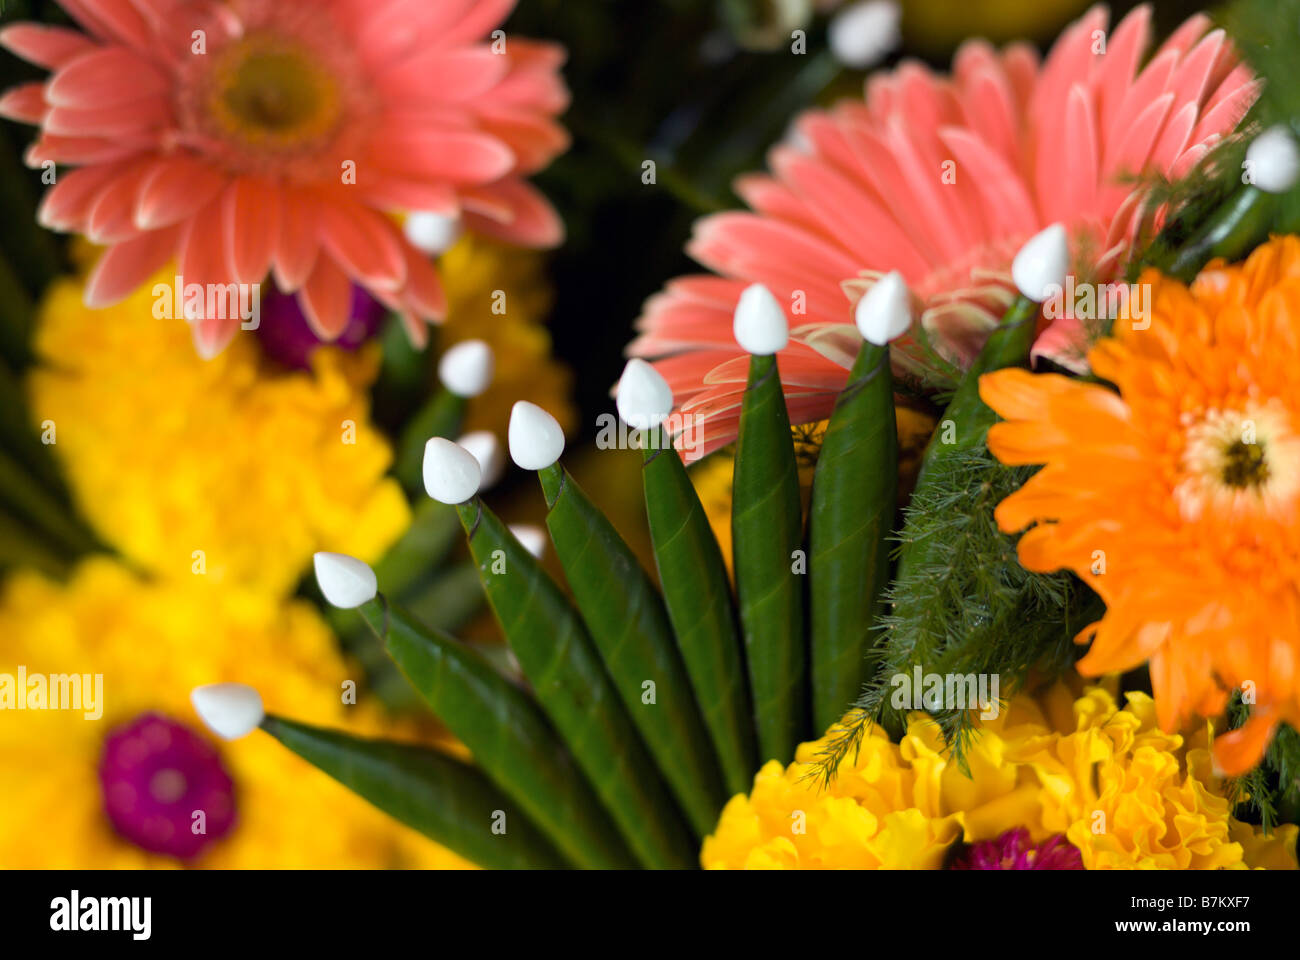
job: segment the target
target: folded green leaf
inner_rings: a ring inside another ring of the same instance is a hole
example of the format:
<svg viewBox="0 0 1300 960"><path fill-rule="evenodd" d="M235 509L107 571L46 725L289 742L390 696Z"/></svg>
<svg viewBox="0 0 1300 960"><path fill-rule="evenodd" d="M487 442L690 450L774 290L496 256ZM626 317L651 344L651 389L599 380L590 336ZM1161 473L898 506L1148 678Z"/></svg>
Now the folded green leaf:
<svg viewBox="0 0 1300 960"><path fill-rule="evenodd" d="M669 440L665 439L657 446L647 444L642 470L648 521L666 608L681 654L722 768L728 794L747 792L758 767L752 710L739 636L736 627L731 590L722 554L697 493Z"/></svg>
<svg viewBox="0 0 1300 960"><path fill-rule="evenodd" d="M466 399L453 393L441 386L436 393L412 416L402 433L397 449L394 473L408 492L423 494L423 462L425 445L432 436L454 439L459 432L464 419Z"/></svg>
<svg viewBox="0 0 1300 960"><path fill-rule="evenodd" d="M740 614L753 695L761 760L791 761L796 744L809 730L806 684L807 662L803 601L802 507L790 425L775 356L752 356L742 408L734 469L732 518L734 565Z"/></svg>
<svg viewBox="0 0 1300 960"><path fill-rule="evenodd" d="M384 812L481 867L500 869L560 869L569 866L525 815L520 805L506 796L478 770L433 750L410 745L361 738L268 715L261 727L287 747Z"/></svg>
<svg viewBox="0 0 1300 960"><path fill-rule="evenodd" d="M554 464L538 472L548 505L547 526L582 617L623 703L695 831L701 837L712 830L725 799L718 765L660 596L632 552L610 522L560 464Z"/></svg>
<svg viewBox="0 0 1300 960"><path fill-rule="evenodd" d="M635 867L634 859L565 748L534 701L485 662L475 651L446 634L425 627L398 605L387 603L382 595L359 608L360 613L427 704L474 756L475 764L510 797L572 863L586 869Z"/></svg>
<svg viewBox="0 0 1300 960"><path fill-rule="evenodd" d="M477 498L457 507L493 611L539 701L640 861L651 868L682 868L694 865L694 845L666 788L627 715L578 614L544 570L491 510Z"/></svg>
<svg viewBox="0 0 1300 960"><path fill-rule="evenodd" d="M866 655L873 642L876 618L882 605L881 594L889 579L890 538L896 505L898 449L889 349L864 342L844 390L840 393L824 437L815 472L810 511L810 579L813 730L824 731L841 718L860 693L869 673Z"/></svg>
<svg viewBox="0 0 1300 960"><path fill-rule="evenodd" d="M1230 260L1240 259L1261 242L1266 240L1277 213L1279 201L1276 195L1264 192L1253 186L1243 185L1236 190L1189 240L1167 256L1167 263L1155 264L1169 275L1188 283L1213 258L1220 257Z"/></svg>
<svg viewBox="0 0 1300 960"><path fill-rule="evenodd" d="M391 596L401 597L427 575L431 569L441 564L451 552L459 537L461 530L455 509L425 496L419 496L410 527L374 567L377 578Z"/></svg>
<svg viewBox="0 0 1300 960"><path fill-rule="evenodd" d="M475 565L467 560L438 570L429 583L408 591L404 602L408 610L421 622L435 629L447 631L457 631L471 621L483 607L486 600Z"/></svg>
<svg viewBox="0 0 1300 960"><path fill-rule="evenodd" d="M996 415L979 397L979 378L985 373L1011 366L1023 366L1027 361L1041 309L1040 305L1020 295L1010 307L959 384L924 452L918 486L925 481L926 473L944 459L983 445L988 429L996 420Z"/></svg>

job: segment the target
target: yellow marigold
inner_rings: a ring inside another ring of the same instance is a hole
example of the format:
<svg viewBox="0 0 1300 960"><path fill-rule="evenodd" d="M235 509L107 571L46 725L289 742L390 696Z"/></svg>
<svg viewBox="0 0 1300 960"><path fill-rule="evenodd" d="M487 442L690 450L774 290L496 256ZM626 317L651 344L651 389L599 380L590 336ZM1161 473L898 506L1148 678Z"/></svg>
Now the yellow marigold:
<svg viewBox="0 0 1300 960"><path fill-rule="evenodd" d="M551 413L568 433L576 426L577 410L571 398L572 376L567 367L553 359L551 335L543 323L553 298L544 273L544 256L467 233L440 257L439 268L447 300L447 314L439 336L444 347L469 338L486 340L494 350L495 366L492 389L469 402L465 430L489 430L503 436L507 429L511 407L518 399L533 402Z"/></svg>
<svg viewBox="0 0 1300 960"><path fill-rule="evenodd" d="M869 728L857 753L849 752L826 790L815 779L813 762L840 728L815 743L802 744L788 769L770 761L756 777L752 794L736 796L726 805L714 834L705 840L700 859L706 868L940 868L972 846L1025 832L1030 843L1067 852L1086 869L1141 868L1193 869L1267 867L1295 869L1298 828L1287 824L1266 837L1259 829L1233 819L1201 734L1190 741L1159 731L1151 698L1133 693L1122 710L1103 688L1089 688L1078 700L1061 684L1037 700L1020 695L997 717L984 722L967 751L969 777L946 750L938 725L924 714L914 714L900 744L893 744L879 727Z"/></svg>
<svg viewBox="0 0 1300 960"><path fill-rule="evenodd" d="M219 745L205 735L188 699L191 688L208 682L238 681L257 685L269 710L366 735L392 734L391 724L360 695L358 706L343 704L343 681L360 678L339 659L330 633L310 604L284 603L261 592L216 585L204 577L147 582L110 559L85 560L65 586L26 571L13 575L0 596L0 673L14 676L21 665L28 675L102 674L102 717L88 720L82 711L30 710L0 712L0 866L14 868L131 868L176 866L178 859L147 852L117 833L106 811L107 741L144 717L160 721L175 740L194 736L208 742L205 769L233 780L234 823L204 846L193 865L216 868L374 868L396 866L465 867L465 861L384 815L262 733ZM164 799L177 787L169 770L148 783Z"/></svg>
<svg viewBox="0 0 1300 960"><path fill-rule="evenodd" d="M1092 646L1078 668L1092 676L1134 668L1148 661L1162 726L1176 730L1192 716L1218 717L1234 688L1252 692L1254 708L1246 725L1216 741L1216 759L1228 773L1242 773L1257 764L1279 722L1300 725L1300 390L1300 239L1284 236L1261 246L1240 266L1209 265L1190 287L1149 270L1140 277L1140 296L1088 356L1093 372L1115 387L1019 370L999 371L981 378L981 397L1006 420L989 430L988 447L1003 463L1046 465L996 510L998 524L1007 532L1028 529L1017 545L1022 564L1034 571L1073 570L1107 602L1106 616L1078 635Z"/></svg>
<svg viewBox="0 0 1300 960"><path fill-rule="evenodd" d="M255 337L237 337L225 351L208 362L197 357L185 322L153 317L152 282L109 310L85 309L79 281L55 282L41 305L34 346L42 362L29 378L30 406L36 422L53 421L56 449L82 512L106 541L138 566L164 579L188 578L201 568L209 579L282 593L293 587L315 551L325 549L376 559L409 524L409 510L397 484L384 476L392 457L388 443L369 423L367 390L379 367L374 346L352 355L329 348L317 350L311 372L284 372L263 360ZM165 270L155 280L170 284L172 275Z"/></svg>

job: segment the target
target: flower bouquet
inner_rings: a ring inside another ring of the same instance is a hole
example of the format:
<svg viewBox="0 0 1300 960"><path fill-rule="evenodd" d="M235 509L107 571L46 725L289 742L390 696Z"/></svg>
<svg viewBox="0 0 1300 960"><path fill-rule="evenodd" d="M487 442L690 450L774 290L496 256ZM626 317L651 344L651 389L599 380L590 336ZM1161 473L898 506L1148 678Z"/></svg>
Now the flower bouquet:
<svg viewBox="0 0 1300 960"><path fill-rule="evenodd" d="M0 862L23 866L411 866L564 869L1296 869L1300 814L1300 359L1300 101L1288 76L1300 39L1300 2L1244 0L1167 25L1151 9L1048 4L1021 23L1005 10L948 54L928 3L683 4L678 14L569 10L510 0L60 0L0 29L0 44L33 67L0 98L0 115L28 127L24 159L43 192L21 253L6 250L0 527L6 531L0 612L0 768L16 779L53 742L60 758L1 801ZM690 67L655 93L637 84L689 35ZM77 846L51 852L30 827L67 810ZM676 277L670 251L695 215L686 252L707 271ZM609 35L645 41L626 55L609 49Z"/></svg>

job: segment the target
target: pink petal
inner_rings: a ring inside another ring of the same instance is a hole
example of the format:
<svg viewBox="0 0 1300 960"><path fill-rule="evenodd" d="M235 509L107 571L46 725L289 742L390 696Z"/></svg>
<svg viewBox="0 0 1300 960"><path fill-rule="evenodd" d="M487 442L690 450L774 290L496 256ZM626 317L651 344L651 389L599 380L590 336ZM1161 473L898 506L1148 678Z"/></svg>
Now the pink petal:
<svg viewBox="0 0 1300 960"><path fill-rule="evenodd" d="M325 341L334 341L346 327L350 319L352 296L352 287L346 275L327 257L318 257L315 267L297 296L305 316L316 335Z"/></svg>
<svg viewBox="0 0 1300 960"><path fill-rule="evenodd" d="M534 248L548 249L560 245L564 238L564 225L555 209L542 194L526 182L515 180L504 180L497 183L463 192L467 212L464 219L467 226L479 233L511 243ZM469 212L471 198L498 202L508 209L510 218L505 222Z"/></svg>
<svg viewBox="0 0 1300 960"><path fill-rule="evenodd" d="M93 309L111 306L128 296L174 257L181 231L181 227L170 227L141 234L129 240L110 247L98 260L87 281L83 297L86 306Z"/></svg>
<svg viewBox="0 0 1300 960"><path fill-rule="evenodd" d="M268 271L278 235L280 210L279 193L270 183L246 175L235 180L226 188L223 198L223 213L225 224L225 254L230 274L236 282L250 284L262 282Z"/></svg>
<svg viewBox="0 0 1300 960"><path fill-rule="evenodd" d="M321 236L325 248L350 277L364 286L391 289L400 286L405 280L406 262L396 237L397 231L392 221L356 203L345 204L327 204L321 208Z"/></svg>
<svg viewBox="0 0 1300 960"><path fill-rule="evenodd" d="M15 23L0 30L0 45L22 58L39 66L52 70L56 70L77 57L95 49L95 44L83 34L63 27L42 25L35 23Z"/></svg>

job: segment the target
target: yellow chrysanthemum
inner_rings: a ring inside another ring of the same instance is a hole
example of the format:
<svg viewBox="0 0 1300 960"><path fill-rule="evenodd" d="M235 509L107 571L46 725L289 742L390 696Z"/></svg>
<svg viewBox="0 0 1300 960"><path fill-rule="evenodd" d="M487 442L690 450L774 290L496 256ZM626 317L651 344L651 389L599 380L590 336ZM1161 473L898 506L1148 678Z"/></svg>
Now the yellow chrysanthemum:
<svg viewBox="0 0 1300 960"><path fill-rule="evenodd" d="M0 868L131 868L175 866L177 860L145 852L116 833L107 817L99 767L107 736L147 714L159 714L195 731L202 729L187 699L194 685L234 680L257 685L270 711L363 734L392 734L392 725L359 694L357 706L343 704L343 682L354 678L337 654L331 635L312 607L227 585L218 587L202 576L149 583L109 559L84 561L66 587L25 571L12 576L0 597L0 673L14 674L20 665L32 674L103 674L102 718L88 720L81 711L31 710L0 712ZM375 868L393 866L466 867L465 861L395 822L260 732L236 742L215 745L219 762L234 784L235 821L228 833L213 839L194 865L217 868Z"/></svg>
<svg viewBox="0 0 1300 960"><path fill-rule="evenodd" d="M447 300L447 314L439 335L444 346L469 338L484 339L494 350L495 366L492 389L469 402L465 430L489 430L504 436L513 404L520 399L535 403L552 414L567 433L576 426L577 412L571 398L572 376L567 368L552 358L552 337L542 322L551 305L551 292L544 275L542 254L508 246L468 233L440 257L439 267Z"/></svg>
<svg viewBox="0 0 1300 960"><path fill-rule="evenodd" d="M42 361L30 378L30 407L36 423L53 422L55 446L81 510L103 538L138 566L164 579L189 578L197 567L213 580L283 593L296 583L314 551L325 549L375 560L409 523L409 510L397 484L383 476L392 458L388 443L369 423L366 391L379 367L375 347L350 355L331 349L317 350L311 372L283 372L262 360L255 337L238 337L212 361L197 358L186 322L153 317L152 282L116 306L102 311L84 308L80 282L65 280L53 284L40 310L34 346Z"/></svg>
<svg viewBox="0 0 1300 960"><path fill-rule="evenodd" d="M757 775L752 794L733 797L724 810L716 830L705 842L700 859L707 868L939 868L949 861L959 840L972 845L1024 829L1035 844L1063 834L1088 869L1137 868L1193 869L1266 867L1296 869L1297 826L1287 824L1268 835L1234 818L1213 771L1203 733L1189 740L1160 731L1150 697L1133 693L1122 710L1103 688L1090 688L1078 699L1059 685L1039 702L1021 695L999 716L983 724L968 750L969 776L954 761L936 724L922 713L914 715L900 744L893 744L879 727L868 730L857 753L848 753L827 790L814 780L812 763L829 741L802 744L788 769L771 761Z"/></svg>

